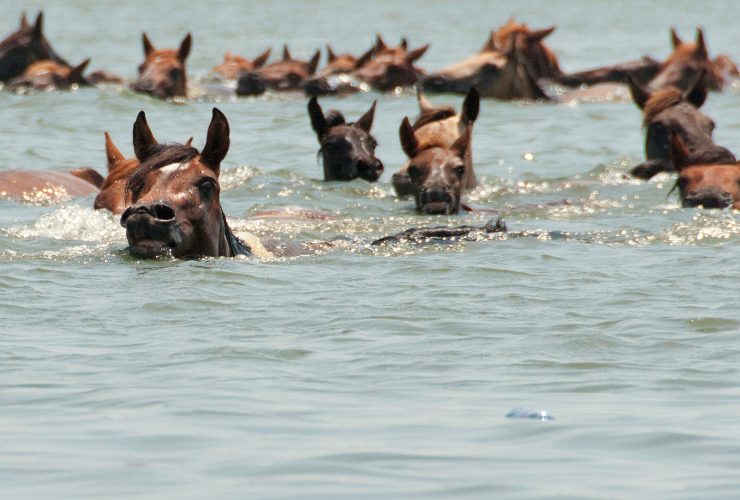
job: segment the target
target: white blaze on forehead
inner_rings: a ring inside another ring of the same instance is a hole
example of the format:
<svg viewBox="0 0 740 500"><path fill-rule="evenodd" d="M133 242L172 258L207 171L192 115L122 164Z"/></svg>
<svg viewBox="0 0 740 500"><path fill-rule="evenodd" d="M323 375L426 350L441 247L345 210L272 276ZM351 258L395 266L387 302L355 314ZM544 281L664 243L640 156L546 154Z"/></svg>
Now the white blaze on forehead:
<svg viewBox="0 0 740 500"><path fill-rule="evenodd" d="M185 163L176 163L170 164L160 168L159 170L165 174L171 174L175 172L181 168L181 167L185 167L187 166L189 162Z"/></svg>

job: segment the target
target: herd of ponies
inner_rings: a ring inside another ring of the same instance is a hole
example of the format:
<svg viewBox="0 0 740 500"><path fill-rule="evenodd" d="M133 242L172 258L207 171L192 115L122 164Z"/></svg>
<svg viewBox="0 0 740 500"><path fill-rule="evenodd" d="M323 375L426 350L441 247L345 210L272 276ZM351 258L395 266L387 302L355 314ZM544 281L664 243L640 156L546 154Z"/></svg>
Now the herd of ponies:
<svg viewBox="0 0 740 500"><path fill-rule="evenodd" d="M399 140L408 161L391 178L398 197L413 197L419 214L453 214L470 209L463 201L464 192L477 186L473 157L473 131L482 98L548 101L567 97L609 99L624 88L643 112L645 135L645 161L630 170L632 176L646 180L663 171L677 175L672 191L677 189L683 207L740 208L740 167L732 151L713 142L714 121L699 110L711 91L720 91L740 74L736 65L727 55L710 58L703 30L698 29L694 41L683 41L673 28L670 32L673 51L663 62L645 56L629 61L575 73L562 72L556 54L543 42L556 28L533 30L512 18L489 36L478 53L429 75L417 64L430 45L412 48L404 38L397 47L388 45L380 35L364 55L337 54L327 45L327 64L319 70L320 51L306 62L293 57L286 46L278 61L270 62L270 48L253 59L227 53L206 78L226 83L238 96L287 91L306 93L309 122L317 138L325 181L378 180L385 168L375 153L377 142L371 133L378 101L353 122L336 110L323 110L317 97L366 91L393 92L415 86L420 113L413 121L404 116L399 126ZM120 214L132 255L146 258L168 255L178 258L247 255L285 254L285 246L251 236L237 237L230 229L219 200L219 167L230 149L230 130L226 115L214 107L204 147L200 151L190 144L159 143L141 111L133 124L134 158L125 157L105 132L106 177L89 167L67 172L0 170L0 196L13 200L30 200L56 192L72 197L96 194L94 208ZM23 14L19 28L0 42L0 81L5 89L32 95L34 91L63 91L85 86L127 83L124 79L103 70L86 73L90 59L73 66L54 51L43 33L43 12L31 24ZM138 66L138 79L128 83L131 90L164 99L187 99L189 90L186 66L194 38L188 33L176 49L160 49L143 33L144 61ZM506 231L505 225L500 221L480 227L415 228L374 241L375 245L402 240L419 241L440 238L457 238ZM460 108L432 105L424 94L441 92L464 95ZM311 252L317 244L305 244L295 252Z"/></svg>

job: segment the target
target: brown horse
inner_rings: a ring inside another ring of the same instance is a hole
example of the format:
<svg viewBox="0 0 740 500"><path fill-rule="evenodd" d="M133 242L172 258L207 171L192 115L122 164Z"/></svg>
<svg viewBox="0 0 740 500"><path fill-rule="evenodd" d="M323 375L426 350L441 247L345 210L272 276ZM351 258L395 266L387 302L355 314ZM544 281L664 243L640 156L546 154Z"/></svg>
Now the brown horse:
<svg viewBox="0 0 740 500"><path fill-rule="evenodd" d="M370 58L367 53L361 60L362 64L350 74L350 79L361 82L373 89L383 92L389 92L401 87L414 85L425 72L421 69L413 64L424 55L429 48L429 44L412 50L408 50L408 43L404 38L398 47L389 47L378 34L376 45Z"/></svg>
<svg viewBox="0 0 740 500"><path fill-rule="evenodd" d="M421 89L417 89L417 97L420 110L420 115L413 125L415 137L419 144L418 149L426 149L435 145L444 148L451 148L454 142L470 128L472 141L472 127L479 113L480 99L476 89L470 89L463 102L461 111L458 115L453 108L446 106L433 106L424 96ZM408 173L409 161L392 177L392 184L397 195L402 197L415 195L415 186ZM466 171L462 189L473 189L478 185L472 162L472 144L468 144L465 159Z"/></svg>
<svg viewBox="0 0 740 500"><path fill-rule="evenodd" d="M491 34L491 37L483 49L505 51L511 38L520 35L526 40L525 46L526 50L525 58L530 72L535 79L543 78L558 82L562 79L563 75L556 54L542 41L556 30L556 26L535 30L530 29L526 24L518 22L512 16L507 23Z"/></svg>
<svg viewBox="0 0 740 500"><path fill-rule="evenodd" d="M681 201L683 207L723 208L732 207L740 210L740 166L732 153L721 147L697 150L691 153L676 133L672 138L672 159L674 164L679 170L679 176L672 190L678 188Z"/></svg>
<svg viewBox="0 0 740 500"><path fill-rule="evenodd" d="M713 144L712 133L715 125L712 120L697 109L704 103L708 94L708 74L704 70L695 80L688 90L682 91L672 86L655 92L629 78L630 89L634 101L643 112L644 117L643 124L646 130L645 152L647 161L632 169L632 175L639 178L648 179L660 172L673 172L675 168L671 161L671 135L678 135L691 151L701 149Z"/></svg>
<svg viewBox="0 0 740 500"><path fill-rule="evenodd" d="M182 41L178 49L156 49L144 32L142 38L145 60L138 68L139 78L130 86L134 91L145 93L161 98L187 97L187 82L185 62L190 52L192 44L192 37L189 32Z"/></svg>
<svg viewBox="0 0 740 500"><path fill-rule="evenodd" d="M421 145L409 120L405 117L399 130L399 134L402 147L410 161L406 171L414 186L416 209L419 213L434 214L457 214L461 206L461 197L466 175L466 158L470 142L471 125L468 125L464 133L448 148L432 144L425 147Z"/></svg>
<svg viewBox="0 0 740 500"><path fill-rule="evenodd" d="M305 93L310 96L314 96L353 92L357 91L356 85L352 85L352 78L351 74L365 65L374 55L376 47L374 46L358 58L348 53L336 54L331 47L327 44L327 64L313 76L305 81L303 88Z"/></svg>
<svg viewBox="0 0 740 500"><path fill-rule="evenodd" d="M225 80L236 80L242 72L250 72L262 67L267 61L271 52L269 48L252 60L243 57L238 55L234 55L230 52L226 52L224 56L224 62L214 67L211 71L214 74Z"/></svg>
<svg viewBox="0 0 740 500"><path fill-rule="evenodd" d="M716 87L718 78L710 61L703 31L702 29L697 29L695 43L683 42L678 36L673 27L670 32L673 51L661 65L658 74L647 84L653 91L669 87L674 87L686 91L696 80L698 75L703 72L707 72L709 87Z"/></svg>
<svg viewBox="0 0 740 500"><path fill-rule="evenodd" d="M40 12L33 25L29 24L24 13L22 16L19 29L0 42L0 81L5 82L21 75L33 63L44 60L50 60L64 66L69 66L67 62L55 53L48 41L43 34L43 12Z"/></svg>
<svg viewBox="0 0 740 500"><path fill-rule="evenodd" d="M135 158L127 159L114 144L108 132L105 132L105 146L107 162L107 169L108 173L101 185L100 192L96 197L94 201L94 207L96 210L101 209L106 209L115 214L119 214L123 212L127 206L125 194L125 188L129 178L140 165L139 160ZM145 116L141 116L141 119L145 121Z"/></svg>
<svg viewBox="0 0 740 500"><path fill-rule="evenodd" d="M373 123L377 101L373 103L371 107L360 119L352 123L347 123L343 115L335 110L331 110L325 115L318 102L317 98L313 97L309 102L308 109L312 127L316 133L320 146L320 152L323 161L324 181L349 181L359 177L370 182L376 182L383 171L383 163L375 156L376 140L370 133Z"/></svg>
<svg viewBox="0 0 740 500"><path fill-rule="evenodd" d="M236 92L239 95L260 95L268 89L279 91L301 90L305 81L316 72L320 57L320 51L316 51L310 61L302 61L293 58L287 46L284 46L282 60L259 68L254 71L242 73L238 80Z"/></svg>
<svg viewBox="0 0 740 500"><path fill-rule="evenodd" d="M16 170L0 171L0 199L5 199L33 204L48 204L68 200L72 198L89 195L98 192L99 188L103 181L102 176L92 168L79 168L66 172Z"/></svg>
<svg viewBox="0 0 740 500"><path fill-rule="evenodd" d="M552 29L530 33L512 32L508 37L506 46L502 51L492 37L488 40L480 52L460 62L422 79L423 90L431 92L448 92L465 94L472 88L476 88L481 97L488 97L505 100L522 99L550 100L536 81L540 77L537 73L544 64L532 55L539 52L536 48L544 37L551 33Z"/></svg>
<svg viewBox="0 0 740 500"><path fill-rule="evenodd" d="M66 66L50 60L40 61L32 64L24 71L23 75L12 80L8 84L11 89L16 90L28 88L38 90L69 90L81 86L88 86L92 84L85 78L83 74L91 59L87 59L80 64L74 67Z"/></svg>
<svg viewBox="0 0 740 500"><path fill-rule="evenodd" d="M220 203L220 189L218 180L221 163L228 151L230 143L229 125L226 117L214 107L205 145L201 151L186 145L160 145L155 139L142 113L134 124L134 149L141 164L129 178L126 189L131 205L122 213L121 224L126 230L130 253L139 257L150 258L165 255L181 258L251 255L250 249L235 237L228 225Z"/></svg>

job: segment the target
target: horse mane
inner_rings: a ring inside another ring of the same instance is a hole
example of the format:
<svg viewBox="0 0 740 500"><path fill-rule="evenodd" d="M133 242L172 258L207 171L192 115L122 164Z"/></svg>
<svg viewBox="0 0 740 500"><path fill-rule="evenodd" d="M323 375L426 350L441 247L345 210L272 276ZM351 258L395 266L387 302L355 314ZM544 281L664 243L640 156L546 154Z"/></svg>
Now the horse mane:
<svg viewBox="0 0 740 500"><path fill-rule="evenodd" d="M152 172L171 164L182 163L189 161L199 154L198 150L192 147L179 144L158 144L151 146L149 157L133 172L126 185L126 192L131 194L132 199L136 198L143 188L145 184L147 176Z"/></svg>
<svg viewBox="0 0 740 500"><path fill-rule="evenodd" d="M237 256L241 255L248 256L252 256L251 248L234 235L231 229L228 224L225 216L222 211L223 218L223 222L225 231L225 237L230 251L233 256Z"/></svg>
<svg viewBox="0 0 740 500"><path fill-rule="evenodd" d="M327 127L327 130L335 126L341 125L346 123L345 117L341 112L337 110L331 109L325 114L325 118Z"/></svg>
<svg viewBox="0 0 740 500"><path fill-rule="evenodd" d="M646 103L643 109L644 115L644 120L643 125L646 126L660 113L671 107L675 106L684 101L684 95L680 90L673 87L669 87L657 91L652 94Z"/></svg>
<svg viewBox="0 0 740 500"><path fill-rule="evenodd" d="M134 159L126 159L118 162L110 168L108 174L100 187L102 191L107 188L119 180L128 177L138 168L139 164L138 160Z"/></svg>
<svg viewBox="0 0 740 500"><path fill-rule="evenodd" d="M447 106L438 108L422 113L418 119L413 123L412 127L415 131L430 123L443 120L456 115L456 111L452 107Z"/></svg>
<svg viewBox="0 0 740 500"><path fill-rule="evenodd" d="M738 162L734 154L727 149L717 145L711 145L711 146L695 151L691 152L681 164L675 166L678 168L683 168L696 165L734 164Z"/></svg>

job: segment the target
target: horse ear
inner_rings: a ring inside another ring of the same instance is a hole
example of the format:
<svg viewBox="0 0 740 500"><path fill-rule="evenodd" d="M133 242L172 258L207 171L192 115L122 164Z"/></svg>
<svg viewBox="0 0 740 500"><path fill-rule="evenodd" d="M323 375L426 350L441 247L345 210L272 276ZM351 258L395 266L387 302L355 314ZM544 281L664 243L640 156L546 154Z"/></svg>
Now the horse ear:
<svg viewBox="0 0 740 500"><path fill-rule="evenodd" d="M407 38L403 37L402 37L400 42L400 46L404 51L408 50L409 44Z"/></svg>
<svg viewBox="0 0 740 500"><path fill-rule="evenodd" d="M650 91L645 87L644 87L633 78L632 75L628 75L627 79L631 95L633 100L637 106L642 110L650 97Z"/></svg>
<svg viewBox="0 0 740 500"><path fill-rule="evenodd" d="M413 50L407 53L406 58L407 61L412 63L421 58L431 45L427 44L419 48Z"/></svg>
<svg viewBox="0 0 740 500"><path fill-rule="evenodd" d="M415 88L417 97L417 101L421 114L427 113L433 110L434 107L429 101L423 93L423 90L420 84L417 84Z"/></svg>
<svg viewBox="0 0 740 500"><path fill-rule="evenodd" d="M464 132L457 138L450 148L452 150L457 154L460 158L465 159L468 153L468 148L472 131L472 124L469 123L466 128Z"/></svg>
<svg viewBox="0 0 740 500"><path fill-rule="evenodd" d="M43 11L40 11L36 18L35 23L33 29L33 36L36 38L41 38L43 35L43 24L44 16Z"/></svg>
<svg viewBox="0 0 740 500"><path fill-rule="evenodd" d="M115 146L109 133L107 131L104 133L105 137L105 146L108 168L109 171L114 164L121 161L125 160L125 158L118 148Z"/></svg>
<svg viewBox="0 0 740 500"><path fill-rule="evenodd" d="M483 46L479 52L482 53L494 51L497 49L495 42L495 35L493 31L491 31L486 41Z"/></svg>
<svg viewBox="0 0 740 500"><path fill-rule="evenodd" d="M20 30L24 30L29 28L30 26L27 19L27 15L25 11L23 11L21 15L20 22Z"/></svg>
<svg viewBox="0 0 740 500"><path fill-rule="evenodd" d="M534 43L540 42L555 31L556 27L554 24L552 27L544 29L539 30L531 31L526 35L528 41Z"/></svg>
<svg viewBox="0 0 740 500"><path fill-rule="evenodd" d="M683 44L682 40L678 35L674 27L670 27L671 44L674 50L675 49L679 46Z"/></svg>
<svg viewBox="0 0 740 500"><path fill-rule="evenodd" d="M375 100L370 108L370 109L354 124L363 130L369 133L372 127L374 119L375 109L376 111L377 100Z"/></svg>
<svg viewBox="0 0 740 500"><path fill-rule="evenodd" d="M82 76L85 70L89 64L92 59L88 58L75 67L71 68L70 72L69 79L71 83L87 83L86 79Z"/></svg>
<svg viewBox="0 0 740 500"><path fill-rule="evenodd" d="M184 145L187 147L191 147L194 138L192 137L193 136L189 137L187 141L186 141Z"/></svg>
<svg viewBox="0 0 740 500"><path fill-rule="evenodd" d="M702 28L697 28L696 41L696 49L694 53L696 57L702 60L705 60L709 58L703 30Z"/></svg>
<svg viewBox="0 0 740 500"><path fill-rule="evenodd" d="M230 130L228 122L225 116L219 109L214 107L212 113L212 119L208 129L206 143L201 152L201 160L218 175L220 170L220 165L228 152L230 144Z"/></svg>
<svg viewBox="0 0 740 500"><path fill-rule="evenodd" d="M684 99L689 102L697 108L701 107L707 99L709 91L709 74L706 68L704 68L693 83L684 94Z"/></svg>
<svg viewBox="0 0 740 500"><path fill-rule="evenodd" d="M283 50L283 61L288 61L292 60L292 56L289 50L287 45L284 45Z"/></svg>
<svg viewBox="0 0 740 500"><path fill-rule="evenodd" d="M271 48L268 48L268 49L258 56L253 60L253 65L255 68L259 68L265 65L271 53Z"/></svg>
<svg viewBox="0 0 740 500"><path fill-rule="evenodd" d="M328 63L331 63L335 61L337 57L330 45L327 44L326 47L327 55L327 59Z"/></svg>
<svg viewBox="0 0 740 500"><path fill-rule="evenodd" d="M321 55L320 50L316 50L316 51L313 56L309 62L309 66L308 71L310 75L311 75L315 74L316 70L317 70Z"/></svg>
<svg viewBox="0 0 740 500"><path fill-rule="evenodd" d="M320 142L328 131L328 125L324 114L320 106L316 97L315 96L310 99L308 106L308 112L310 117L313 130L315 131Z"/></svg>
<svg viewBox="0 0 740 500"><path fill-rule="evenodd" d="M142 33L142 40L144 53L145 57L147 57L153 52L156 50L152 43L150 41L146 33Z"/></svg>
<svg viewBox="0 0 740 500"><path fill-rule="evenodd" d="M380 34L376 34L376 39L375 50L378 51L386 50L388 47L387 45Z"/></svg>
<svg viewBox="0 0 740 500"><path fill-rule="evenodd" d="M361 68L371 60L375 52L375 47L372 47L362 55L355 63L354 69L358 69Z"/></svg>
<svg viewBox="0 0 740 500"><path fill-rule="evenodd" d="M409 158L413 158L417 155L419 144L412 126L408 118L405 116L399 129L399 136L402 148L405 153Z"/></svg>
<svg viewBox="0 0 740 500"><path fill-rule="evenodd" d="M148 124L144 111L140 111L134 124L133 129L133 142L135 155L138 160L143 163L153 152L153 146L159 145L153 134Z"/></svg>
<svg viewBox="0 0 740 500"><path fill-rule="evenodd" d="M461 113L461 119L463 123L470 124L474 123L478 116L480 107L480 96L476 89L471 87L466 96L463 102Z"/></svg>
<svg viewBox="0 0 740 500"><path fill-rule="evenodd" d="M192 36L189 32L182 41L178 50L177 56L180 61L183 62L186 60L191 50L192 44Z"/></svg>
<svg viewBox="0 0 740 500"><path fill-rule="evenodd" d="M682 168L687 166L687 161L689 156L689 152L686 146L678 134L674 133L671 133L671 141L669 151L671 162L675 168L679 170Z"/></svg>

